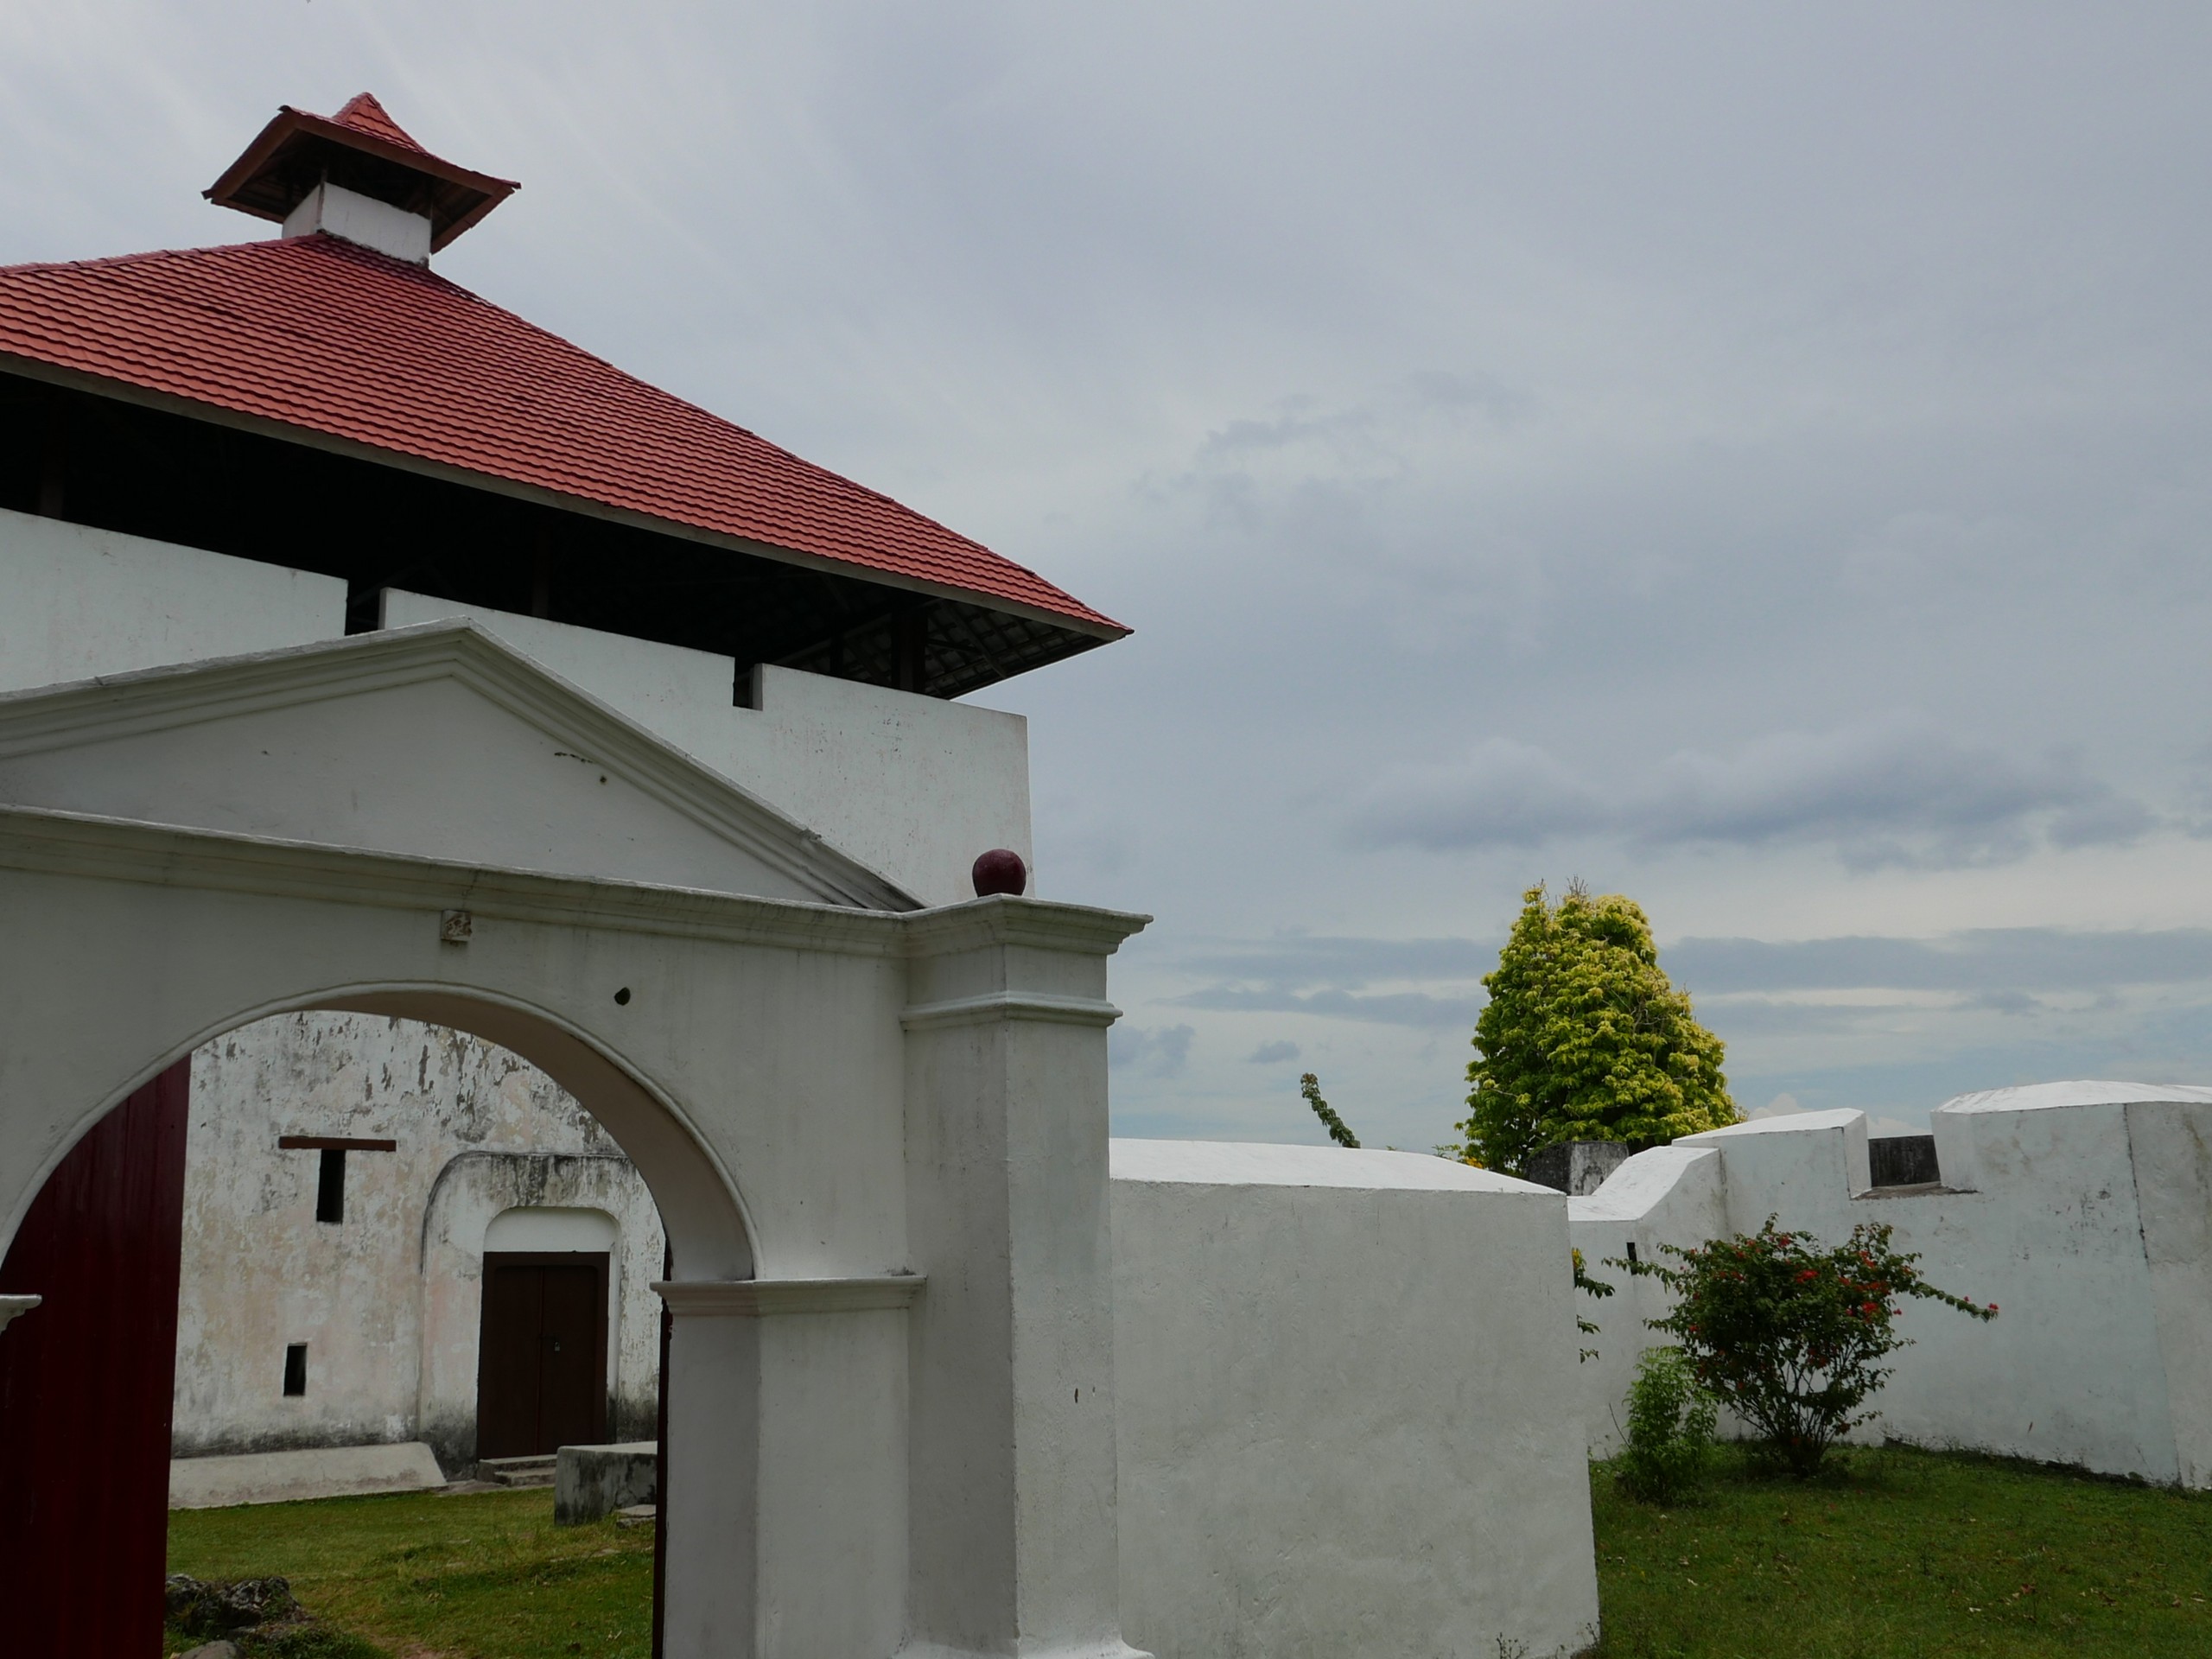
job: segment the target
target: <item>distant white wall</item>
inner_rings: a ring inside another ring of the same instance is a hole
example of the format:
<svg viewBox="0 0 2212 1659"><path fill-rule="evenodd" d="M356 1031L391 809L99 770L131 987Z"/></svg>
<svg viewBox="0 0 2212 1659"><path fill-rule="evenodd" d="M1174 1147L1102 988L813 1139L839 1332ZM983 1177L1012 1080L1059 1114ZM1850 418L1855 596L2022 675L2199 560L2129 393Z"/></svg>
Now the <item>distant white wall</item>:
<svg viewBox="0 0 2212 1659"><path fill-rule="evenodd" d="M333 578L14 512L0 511L0 690L21 690L200 658L283 648L343 636L346 585Z"/></svg>
<svg viewBox="0 0 2212 1659"><path fill-rule="evenodd" d="M609 1250L610 1437L651 1435L658 1409L658 1306L648 1286L661 1273L664 1243L658 1212L640 1176L590 1114L543 1073L510 1052L452 1029L364 1014L305 1013L251 1023L200 1049L193 1058L173 1443L177 1457L425 1440L453 1470L474 1460L482 1259L486 1249ZM344 1220L316 1222L318 1153L276 1147L283 1134L396 1140L397 1151L347 1154ZM308 1348L306 1395L282 1394L284 1349L296 1342Z"/></svg>
<svg viewBox="0 0 2212 1659"><path fill-rule="evenodd" d="M1033 866L1026 721L1020 715L785 669L761 667L758 709L736 706L734 658L387 588L379 620L387 628L464 616L796 819L841 850L931 906L971 899L970 866L982 851L1009 847Z"/></svg>
<svg viewBox="0 0 2212 1659"><path fill-rule="evenodd" d="M1582 1427L1575 1410L1570 1263L1562 1194L1430 1156L1326 1148L1119 1140L1111 1143L1122 1604L1127 1640L1163 1659L1216 1659L1232 1655L1357 1655L1367 1659L1577 1652L1594 1641L1599 1617Z"/></svg>
<svg viewBox="0 0 2212 1659"><path fill-rule="evenodd" d="M1836 1243L1861 1221L1891 1224L1897 1248L1922 1255L1921 1270L1943 1289L2001 1309L1988 1325L1933 1304L1908 1302L1898 1327L1914 1344L1894 1356L1895 1372L1874 1402L1881 1416L1859 1436L1962 1446L2199 1487L2212 1485L2212 1090L2093 1083L2046 1085L1961 1097L1933 1113L1943 1190L1887 1192L1869 1186L1865 1116L1853 1110L1797 1114L1694 1135L1632 1158L1594 1195L1569 1201L1575 1243L1620 1293L1582 1310L1600 1324L1599 1357L1581 1372L1592 1451L1612 1447L1636 1354L1662 1337L1642 1325L1666 1307L1657 1286L1597 1265L1636 1243L1640 1256L1758 1227L1772 1213L1787 1227Z"/></svg>

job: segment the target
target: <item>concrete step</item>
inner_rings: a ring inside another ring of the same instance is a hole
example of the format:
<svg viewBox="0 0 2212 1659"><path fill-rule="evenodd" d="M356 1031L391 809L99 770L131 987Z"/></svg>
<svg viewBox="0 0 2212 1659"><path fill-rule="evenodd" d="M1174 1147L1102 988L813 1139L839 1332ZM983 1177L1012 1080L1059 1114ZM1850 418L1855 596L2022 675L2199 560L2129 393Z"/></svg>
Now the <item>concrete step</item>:
<svg viewBox="0 0 2212 1659"><path fill-rule="evenodd" d="M552 1486L556 1481L557 1465L556 1455L480 1459L477 1466L478 1478L516 1488Z"/></svg>

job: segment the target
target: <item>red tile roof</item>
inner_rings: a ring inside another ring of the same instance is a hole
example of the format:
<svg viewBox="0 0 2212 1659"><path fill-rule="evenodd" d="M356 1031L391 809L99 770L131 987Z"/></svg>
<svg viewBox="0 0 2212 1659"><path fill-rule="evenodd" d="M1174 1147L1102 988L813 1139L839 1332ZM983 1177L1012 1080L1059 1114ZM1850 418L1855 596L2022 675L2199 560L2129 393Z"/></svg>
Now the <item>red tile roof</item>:
<svg viewBox="0 0 2212 1659"><path fill-rule="evenodd" d="M385 141L428 156L429 152L397 124L372 93L364 92L349 99L330 119L333 124L349 127Z"/></svg>
<svg viewBox="0 0 2212 1659"><path fill-rule="evenodd" d="M334 238L321 235L72 264L0 267L0 359L24 360L654 519L678 530L782 549L999 609L1038 614L1098 638L1128 631L1033 573L938 524L631 376L427 270ZM355 99L345 113L369 120L374 100Z"/></svg>

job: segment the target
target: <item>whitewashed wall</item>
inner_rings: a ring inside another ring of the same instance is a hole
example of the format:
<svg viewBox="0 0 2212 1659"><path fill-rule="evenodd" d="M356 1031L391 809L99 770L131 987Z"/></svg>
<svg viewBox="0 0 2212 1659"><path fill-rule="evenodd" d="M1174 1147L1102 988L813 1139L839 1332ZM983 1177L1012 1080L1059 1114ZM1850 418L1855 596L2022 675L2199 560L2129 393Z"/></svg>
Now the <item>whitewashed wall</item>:
<svg viewBox="0 0 2212 1659"><path fill-rule="evenodd" d="M510 1052L451 1029L369 1015L308 1013L254 1022L202 1048L194 1055L173 1452L178 1456L427 1440L450 1472L474 1461L482 1252L495 1224L513 1237L534 1218L538 1237L577 1237L578 1212L600 1217L613 1241L609 1294L610 1439L651 1438L657 1413L658 1303L648 1286L660 1274L664 1237L645 1182L590 1115L537 1069ZM396 1152L348 1154L344 1222L316 1222L318 1154L276 1147L287 1134L397 1140ZM284 1349L308 1344L306 1395L283 1395Z"/></svg>
<svg viewBox="0 0 2212 1659"><path fill-rule="evenodd" d="M298 645L344 634L346 585L337 579L0 509L0 690L25 689L172 663Z"/></svg>
<svg viewBox="0 0 2212 1659"><path fill-rule="evenodd" d="M1641 1324L1665 1309L1659 1287L1595 1265L1635 1243L1640 1255L1757 1228L1772 1213L1787 1227L1838 1243L1861 1220L1890 1223L1897 1248L1922 1255L1922 1270L1942 1288L2001 1309L1988 1325L1933 1304L1909 1303L1899 1327L1915 1344L1894 1356L1895 1373L1877 1399L1880 1418L1860 1434L1970 1447L2203 1487L2212 1479L2212 1090L2088 1082L2048 1084L1959 1097L1934 1111L1942 1190L1886 1192L1870 1186L1864 1114L1837 1110L1768 1119L1694 1136L1632 1158L1594 1195L1568 1201L1576 1244L1620 1293L1583 1308L1600 1323L1599 1357L1580 1374L1592 1451L1613 1447L1636 1353L1659 1337Z"/></svg>
<svg viewBox="0 0 2212 1659"><path fill-rule="evenodd" d="M1329 1148L1117 1140L1111 1144L1123 1628L1130 1642L1166 1659L1315 1655L1395 1659L1576 1652L1595 1641L1598 1615L1586 1469L1574 1392L1570 1261L1564 1198L1547 1189L1426 1155Z"/></svg>
<svg viewBox="0 0 2212 1659"><path fill-rule="evenodd" d="M927 905L955 904L973 896L969 869L980 852L1008 847L1033 865L1026 720L1016 715L772 666L759 668L758 708L735 705L736 661L728 657L389 589L383 594L382 623L394 628L463 615L780 810Z"/></svg>

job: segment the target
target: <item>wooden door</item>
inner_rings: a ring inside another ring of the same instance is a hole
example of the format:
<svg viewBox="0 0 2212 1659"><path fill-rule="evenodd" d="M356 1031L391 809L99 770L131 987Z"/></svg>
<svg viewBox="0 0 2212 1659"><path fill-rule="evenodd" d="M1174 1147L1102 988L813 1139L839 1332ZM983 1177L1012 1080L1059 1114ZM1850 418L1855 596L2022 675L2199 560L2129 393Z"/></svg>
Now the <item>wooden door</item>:
<svg viewBox="0 0 2212 1659"><path fill-rule="evenodd" d="M607 1257L606 1254L487 1253L484 1259L477 1456L486 1458L543 1455L565 1444L594 1444L605 1439Z"/></svg>
<svg viewBox="0 0 2212 1659"><path fill-rule="evenodd" d="M0 1464L10 1489L0 1510L0 1605L6 1607L5 1652L86 1659L157 1659L162 1651L162 1602L189 1084L189 1059L179 1063L105 1116L58 1166L29 1210L0 1268L0 1293L39 1294L44 1301L0 1332Z"/></svg>

